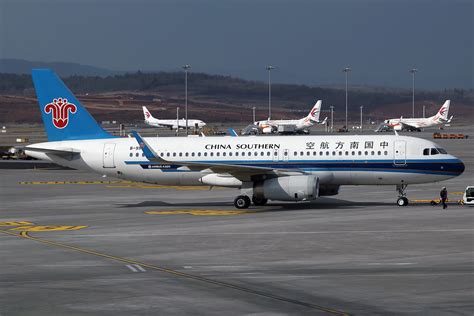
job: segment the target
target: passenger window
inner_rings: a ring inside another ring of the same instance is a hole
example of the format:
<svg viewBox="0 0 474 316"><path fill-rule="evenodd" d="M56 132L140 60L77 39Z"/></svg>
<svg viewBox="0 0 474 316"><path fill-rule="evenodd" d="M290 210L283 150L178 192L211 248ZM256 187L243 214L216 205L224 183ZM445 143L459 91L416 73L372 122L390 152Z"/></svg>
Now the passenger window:
<svg viewBox="0 0 474 316"><path fill-rule="evenodd" d="M251 152L248 152L248 156L251 156Z"/></svg>
<svg viewBox="0 0 474 316"><path fill-rule="evenodd" d="M207 157L207 152L206 153L205 151L204 156Z"/></svg>
<svg viewBox="0 0 474 316"><path fill-rule="evenodd" d="M211 158L214 154L212 151L210 154Z"/></svg>
<svg viewBox="0 0 474 316"><path fill-rule="evenodd" d="M339 156L343 156L341 155L343 154L341 150L339 153Z"/></svg>
<svg viewBox="0 0 474 316"><path fill-rule="evenodd" d="M216 156L220 156L220 153L218 152L217 151Z"/></svg>
<svg viewBox="0 0 474 316"><path fill-rule="evenodd" d="M272 154L269 152L267 152L267 156L270 156Z"/></svg>
<svg viewBox="0 0 474 316"><path fill-rule="evenodd" d="M295 150L294 155L295 156L297 156L297 152Z"/></svg>
<svg viewBox="0 0 474 316"><path fill-rule="evenodd" d="M310 156L310 152L308 150L307 152L307 156Z"/></svg>
<svg viewBox="0 0 474 316"><path fill-rule="evenodd" d="M365 151L364 154L367 155L368 155L368 151Z"/></svg>
<svg viewBox="0 0 474 316"><path fill-rule="evenodd" d="M262 152L261 151L260 156L264 156L264 152Z"/></svg>
<svg viewBox="0 0 474 316"><path fill-rule="evenodd" d="M138 157L139 157L139 153L137 152L135 156Z"/></svg>
<svg viewBox="0 0 474 316"><path fill-rule="evenodd" d="M232 152L229 152L229 156L232 156Z"/></svg>
<svg viewBox="0 0 474 316"><path fill-rule="evenodd" d="M182 153L180 151L179 156L180 157L182 157Z"/></svg>
<svg viewBox="0 0 474 316"><path fill-rule="evenodd" d="M323 156L323 152L321 150L320 152L320 156Z"/></svg>
<svg viewBox="0 0 474 316"><path fill-rule="evenodd" d="M193 151L191 155L193 158L195 155L195 153Z"/></svg>
<svg viewBox="0 0 474 316"><path fill-rule="evenodd" d="M239 153L237 152L235 152L235 156L239 156Z"/></svg>
<svg viewBox="0 0 474 316"><path fill-rule="evenodd" d="M168 158L169 156L170 158L170 153L169 152L166 154Z"/></svg>
<svg viewBox="0 0 474 316"><path fill-rule="evenodd" d="M145 156L143 152L142 155L143 158Z"/></svg>
<svg viewBox="0 0 474 316"><path fill-rule="evenodd" d="M304 152L302 150L300 153L301 156L304 156Z"/></svg>
<svg viewBox="0 0 474 316"><path fill-rule="evenodd" d="M333 151L332 154L333 156L336 155L335 151Z"/></svg>
<svg viewBox="0 0 474 316"><path fill-rule="evenodd" d="M379 151L378 150L377 155L381 155L381 151Z"/></svg>
<svg viewBox="0 0 474 316"><path fill-rule="evenodd" d="M362 153L361 151L358 151L358 152L359 157Z"/></svg>
<svg viewBox="0 0 474 316"><path fill-rule="evenodd" d="M317 152L315 151L313 151L313 156L316 156L317 154Z"/></svg>
<svg viewBox="0 0 474 316"><path fill-rule="evenodd" d="M221 155L226 156L226 152L222 152L224 153Z"/></svg>
<svg viewBox="0 0 474 316"><path fill-rule="evenodd" d="M431 155L435 155L439 154L438 150L435 148L431 148Z"/></svg>
<svg viewBox="0 0 474 316"><path fill-rule="evenodd" d="M328 152L330 151L326 151L326 156L329 156L330 153Z"/></svg>
<svg viewBox="0 0 474 316"><path fill-rule="evenodd" d="M355 155L355 151L352 151L351 154L353 157Z"/></svg>
<svg viewBox="0 0 474 316"><path fill-rule="evenodd" d="M347 152L346 150L345 155L348 156L349 154L348 150Z"/></svg>
<svg viewBox="0 0 474 316"><path fill-rule="evenodd" d="M388 151L384 151L384 155L388 155Z"/></svg>
<svg viewBox="0 0 474 316"><path fill-rule="evenodd" d="M258 152L254 152L254 156L258 156Z"/></svg>
<svg viewBox="0 0 474 316"><path fill-rule="evenodd" d="M130 153L130 157L133 157L133 153Z"/></svg>
<svg viewBox="0 0 474 316"><path fill-rule="evenodd" d="M425 148L423 151L423 155L429 155L429 148Z"/></svg>

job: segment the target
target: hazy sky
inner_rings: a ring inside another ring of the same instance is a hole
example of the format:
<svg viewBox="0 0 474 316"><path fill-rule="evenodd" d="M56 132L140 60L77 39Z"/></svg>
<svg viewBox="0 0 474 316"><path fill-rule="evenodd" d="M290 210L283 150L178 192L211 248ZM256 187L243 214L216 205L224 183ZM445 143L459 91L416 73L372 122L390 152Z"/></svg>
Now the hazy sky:
<svg viewBox="0 0 474 316"><path fill-rule="evenodd" d="M398 87L411 87L411 76L407 71L414 66L419 69L416 78L417 86L426 89L473 88L473 0L428 1L424 0L367 0L263 1L259 0L237 1L224 0L206 1L155 1L133 0L122 1L56 0L31 1L17 0L0 0L0 57L44 61L58 61L75 62L117 70L177 70L185 63L192 65L192 71L233 75L249 79L267 80L266 65L270 63L278 68L272 72L272 81L318 85L344 83L342 69L348 64L353 70L349 77L351 83Z"/></svg>

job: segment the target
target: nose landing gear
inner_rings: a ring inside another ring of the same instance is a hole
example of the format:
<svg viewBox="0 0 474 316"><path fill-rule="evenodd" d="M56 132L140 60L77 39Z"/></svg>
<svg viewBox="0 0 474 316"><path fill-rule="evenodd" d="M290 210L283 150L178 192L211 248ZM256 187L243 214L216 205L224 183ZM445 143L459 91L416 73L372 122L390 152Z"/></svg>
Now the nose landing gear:
<svg viewBox="0 0 474 316"><path fill-rule="evenodd" d="M397 206L407 206L409 202L407 196L406 198L406 193L405 191L407 187L407 185L406 184L396 185L396 189L398 192Z"/></svg>

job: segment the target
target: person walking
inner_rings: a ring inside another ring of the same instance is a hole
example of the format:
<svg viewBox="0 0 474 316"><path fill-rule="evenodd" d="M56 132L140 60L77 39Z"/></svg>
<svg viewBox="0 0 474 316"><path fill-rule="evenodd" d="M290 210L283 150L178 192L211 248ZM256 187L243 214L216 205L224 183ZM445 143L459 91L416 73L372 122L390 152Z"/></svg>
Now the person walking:
<svg viewBox="0 0 474 316"><path fill-rule="evenodd" d="M447 204L446 204L448 193L446 187L443 187L440 192L440 196L441 202L443 206L443 209L446 209L447 208Z"/></svg>

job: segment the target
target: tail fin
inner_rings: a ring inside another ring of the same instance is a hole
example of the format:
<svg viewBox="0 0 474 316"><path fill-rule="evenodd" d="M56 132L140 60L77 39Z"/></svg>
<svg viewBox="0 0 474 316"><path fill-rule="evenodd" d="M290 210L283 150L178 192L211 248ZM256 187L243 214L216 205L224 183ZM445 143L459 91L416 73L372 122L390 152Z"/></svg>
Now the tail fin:
<svg viewBox="0 0 474 316"><path fill-rule="evenodd" d="M310 112L307 117L308 118L312 121L317 122L319 122L321 110L322 100L318 100L315 104Z"/></svg>
<svg viewBox="0 0 474 316"><path fill-rule="evenodd" d="M447 121L448 120L448 116L450 104L450 100L446 100L445 102L439 110L435 116L437 118L441 118L442 120Z"/></svg>
<svg viewBox="0 0 474 316"><path fill-rule="evenodd" d="M51 69L32 69L32 77L46 132L48 141L77 140L108 138L114 137L103 130L89 113L80 103L59 77Z"/></svg>
<svg viewBox="0 0 474 316"><path fill-rule="evenodd" d="M143 111L144 115L145 121L149 121L147 120L152 119L154 118L145 106L142 106Z"/></svg>

